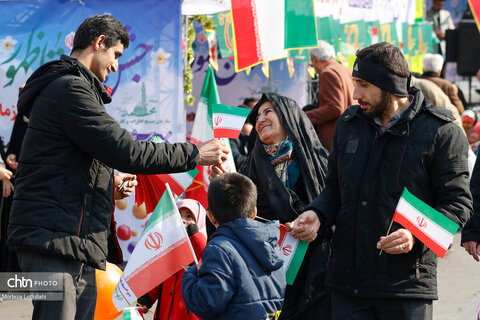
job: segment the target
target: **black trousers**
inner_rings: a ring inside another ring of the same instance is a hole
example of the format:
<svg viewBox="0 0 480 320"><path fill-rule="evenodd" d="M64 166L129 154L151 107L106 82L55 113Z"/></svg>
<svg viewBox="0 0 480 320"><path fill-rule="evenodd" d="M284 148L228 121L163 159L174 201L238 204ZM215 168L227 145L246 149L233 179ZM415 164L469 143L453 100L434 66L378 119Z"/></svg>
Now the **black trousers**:
<svg viewBox="0 0 480 320"><path fill-rule="evenodd" d="M420 299L381 299L357 297L345 294L338 291L332 291L332 319L335 320L431 320L433 316L433 301Z"/></svg>
<svg viewBox="0 0 480 320"><path fill-rule="evenodd" d="M32 301L34 307L32 319L36 320L45 319L52 320L56 319L63 320L93 320L95 310L97 293L96 288L95 269L80 262L59 256L51 256L31 251L17 251L18 261L23 272L36 272L61 273L63 280L63 301L50 301L36 300Z"/></svg>

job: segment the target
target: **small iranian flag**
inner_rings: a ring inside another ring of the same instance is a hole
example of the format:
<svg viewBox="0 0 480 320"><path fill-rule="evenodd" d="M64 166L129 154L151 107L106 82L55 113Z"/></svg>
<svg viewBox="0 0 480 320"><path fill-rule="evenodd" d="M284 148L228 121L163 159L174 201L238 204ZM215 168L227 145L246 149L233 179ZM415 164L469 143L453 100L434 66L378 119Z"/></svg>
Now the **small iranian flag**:
<svg viewBox="0 0 480 320"><path fill-rule="evenodd" d="M221 104L214 104L213 107L212 117L214 137L217 138L228 138L237 139L248 115L250 111L249 109L245 108L229 106Z"/></svg>
<svg viewBox="0 0 480 320"><path fill-rule="evenodd" d="M158 176L165 184L169 184L173 193L178 196L182 194L192 183L195 177L199 171L198 169L195 169L185 172L169 174L162 174Z"/></svg>
<svg viewBox="0 0 480 320"><path fill-rule="evenodd" d="M298 239L293 238L286 230L286 226L282 224L280 227L280 234L279 245L281 254L284 260L283 268L286 274L286 283L292 286L294 282L304 258L305 255L308 248L308 242L302 241Z"/></svg>
<svg viewBox="0 0 480 320"><path fill-rule="evenodd" d="M140 312L139 307L128 307L123 310L123 320L145 320L143 316Z"/></svg>
<svg viewBox="0 0 480 320"><path fill-rule="evenodd" d="M458 225L445 216L414 196L405 188L397 205L393 220L399 223L411 232L415 237L421 241L440 257L444 257L449 246L452 242L455 234L459 227Z"/></svg>
<svg viewBox="0 0 480 320"><path fill-rule="evenodd" d="M129 260L117 286L114 291L112 299L115 306L120 311L134 302L141 296L154 288L187 265L197 260L182 220L174 201L169 185L161 198L151 216Z"/></svg>

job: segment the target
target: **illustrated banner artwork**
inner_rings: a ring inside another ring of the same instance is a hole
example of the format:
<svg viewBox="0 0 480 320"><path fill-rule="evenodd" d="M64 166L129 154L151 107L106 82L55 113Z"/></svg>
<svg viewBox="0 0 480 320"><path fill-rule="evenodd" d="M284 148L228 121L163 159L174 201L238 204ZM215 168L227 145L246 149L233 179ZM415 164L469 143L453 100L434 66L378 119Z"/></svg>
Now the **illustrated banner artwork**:
<svg viewBox="0 0 480 320"><path fill-rule="evenodd" d="M3 13L0 18L0 102L0 134L8 142L14 119L17 113L16 104L18 97L18 89L39 66L48 61L58 59L63 54L69 55L73 45L74 32L84 19L96 14L110 13L118 19L126 26L130 36L130 44L119 61L118 71L110 74L105 84L113 89L113 102L106 106L108 112L121 123L123 127L142 135L154 132L169 141L184 140L183 98L181 52L181 14L179 1L169 0L160 2L149 0L140 2L96 1L86 1L83 6L78 2L59 0L45 0L32 3L23 1L0 2L0 11Z"/></svg>
<svg viewBox="0 0 480 320"><path fill-rule="evenodd" d="M53 0L0 2L0 77L0 135L8 143L17 109L18 89L39 66L48 61L59 58L61 54L70 54L75 30L85 19L96 14L109 13L121 21L127 28L130 38L130 44L119 61L118 71L109 75L105 84L113 89L112 102L106 106L106 110L125 128L130 131L136 139L147 140L156 135L168 142L185 141L185 121L183 99L183 82L181 44L182 35L181 0L148 0L131 2L107 0L101 1L84 1L84 5L77 1ZM134 205L135 195L116 202L115 218L117 222L117 234L126 261L137 243L149 217L143 205L139 207Z"/></svg>

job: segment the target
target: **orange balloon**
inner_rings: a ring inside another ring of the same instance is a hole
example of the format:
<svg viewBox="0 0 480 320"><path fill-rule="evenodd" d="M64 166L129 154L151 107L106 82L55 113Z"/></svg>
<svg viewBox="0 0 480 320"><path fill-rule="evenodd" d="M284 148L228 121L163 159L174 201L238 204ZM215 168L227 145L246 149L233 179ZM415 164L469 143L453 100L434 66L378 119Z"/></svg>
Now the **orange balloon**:
<svg viewBox="0 0 480 320"><path fill-rule="evenodd" d="M96 270L97 296L96 306L94 320L112 320L118 317L122 312L117 310L113 303L112 298L113 293L120 279L122 272L120 268L113 264L107 262L106 271Z"/></svg>

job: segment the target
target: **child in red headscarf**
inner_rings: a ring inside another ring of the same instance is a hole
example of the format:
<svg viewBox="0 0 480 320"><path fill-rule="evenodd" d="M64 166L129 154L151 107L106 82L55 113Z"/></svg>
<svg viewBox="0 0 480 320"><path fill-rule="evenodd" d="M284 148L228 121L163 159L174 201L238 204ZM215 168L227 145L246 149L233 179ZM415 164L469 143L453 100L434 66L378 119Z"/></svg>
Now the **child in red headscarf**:
<svg viewBox="0 0 480 320"><path fill-rule="evenodd" d="M154 320L184 320L201 319L186 309L182 297L181 282L182 276L185 271L182 269L155 288L148 293L138 299L138 303L144 306L143 312L146 313L151 306L158 300L154 318ZM178 208L196 255L197 257L201 257L207 241L206 224L206 211L198 201L191 199L185 199L177 202L177 208Z"/></svg>

